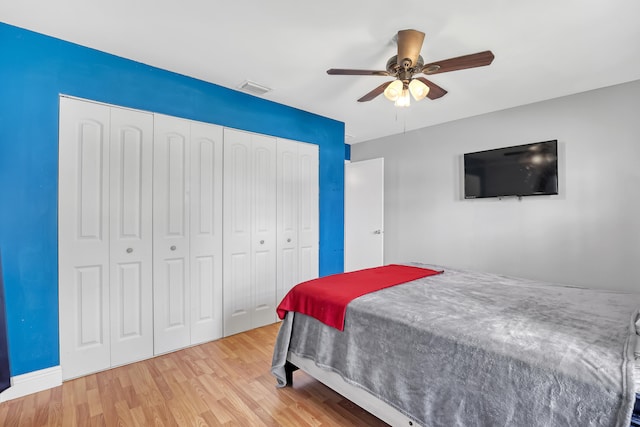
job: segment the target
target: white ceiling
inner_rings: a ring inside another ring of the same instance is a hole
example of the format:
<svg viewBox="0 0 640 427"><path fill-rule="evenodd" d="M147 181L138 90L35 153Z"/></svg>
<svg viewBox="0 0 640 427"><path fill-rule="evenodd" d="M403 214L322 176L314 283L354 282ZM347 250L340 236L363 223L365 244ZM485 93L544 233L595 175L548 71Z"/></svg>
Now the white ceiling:
<svg viewBox="0 0 640 427"><path fill-rule="evenodd" d="M235 89L246 79L273 88L263 98L345 122L348 143L354 143L475 115L625 82L640 79L640 0L458 0L446 1L406 0L397 3L366 0L328 0L312 2L293 0L260 1L256 0L108 0L1 0L0 21L25 28L230 88ZM392 39L398 30L411 28L427 33L421 54L426 63L490 49L496 56L491 66L434 75L428 78L450 92L436 101L426 99L406 109L398 108L381 96L369 102L359 103L355 100L390 78L375 76L328 76L327 68L350 68L384 70L387 60L397 52Z"/></svg>

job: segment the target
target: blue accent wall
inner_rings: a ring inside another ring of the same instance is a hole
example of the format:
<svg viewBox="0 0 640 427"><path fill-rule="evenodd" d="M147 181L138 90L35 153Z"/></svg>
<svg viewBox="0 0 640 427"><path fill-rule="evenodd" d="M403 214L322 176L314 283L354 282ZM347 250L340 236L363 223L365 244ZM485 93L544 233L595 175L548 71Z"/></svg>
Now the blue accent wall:
<svg viewBox="0 0 640 427"><path fill-rule="evenodd" d="M344 123L242 93L5 24L0 22L0 247L2 251L11 367L13 376L59 365L57 239L58 111L60 93L143 110L161 113L316 144L320 147L320 272L322 276L343 271Z"/></svg>

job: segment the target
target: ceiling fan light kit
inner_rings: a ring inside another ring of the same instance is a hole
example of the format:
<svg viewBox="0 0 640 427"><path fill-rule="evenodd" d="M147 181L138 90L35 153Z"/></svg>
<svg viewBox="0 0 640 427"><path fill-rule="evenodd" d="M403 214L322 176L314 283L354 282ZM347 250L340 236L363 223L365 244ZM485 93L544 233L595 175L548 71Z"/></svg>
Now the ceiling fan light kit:
<svg viewBox="0 0 640 427"><path fill-rule="evenodd" d="M410 105L410 98L409 93L407 89L403 89L401 96L395 101L394 105L398 107L409 107Z"/></svg>
<svg viewBox="0 0 640 427"><path fill-rule="evenodd" d="M384 91L384 95L388 100L393 101L397 101L402 94L403 90L403 82L400 80L395 80L388 85Z"/></svg>
<svg viewBox="0 0 640 427"><path fill-rule="evenodd" d="M433 100L443 96L448 92L424 77L416 77L417 74L424 74L428 75L490 65L494 58L492 51L485 51L477 53L425 64L420 52L426 34L416 30L400 30L396 37L398 48L398 53L387 61L386 71L378 70L342 69L330 69L326 72L331 75L367 75L396 77L393 81L383 83L359 99L358 102L364 102L372 100L382 93L398 107L410 105L410 93L417 102L427 97Z"/></svg>
<svg viewBox="0 0 640 427"><path fill-rule="evenodd" d="M408 86L412 96L417 101L424 99L428 95L430 88L425 84L421 81L417 79L412 79Z"/></svg>
<svg viewBox="0 0 640 427"><path fill-rule="evenodd" d="M425 98L429 92L429 87L416 78L407 83L401 80L394 80L387 86L383 93L387 99L395 103L396 106L401 107L406 107L410 106L410 93L417 102Z"/></svg>

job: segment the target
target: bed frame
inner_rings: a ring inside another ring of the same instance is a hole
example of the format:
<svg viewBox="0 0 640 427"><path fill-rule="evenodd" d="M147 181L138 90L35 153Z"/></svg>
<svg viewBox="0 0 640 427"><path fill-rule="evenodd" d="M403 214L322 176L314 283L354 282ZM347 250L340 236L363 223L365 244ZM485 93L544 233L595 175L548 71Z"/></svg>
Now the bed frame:
<svg viewBox="0 0 640 427"><path fill-rule="evenodd" d="M285 366L287 385L293 385L293 371L300 369L354 403L383 421L393 426L423 427L390 405L374 396L363 389L345 381L340 375L332 371L323 369L317 366L313 360L305 358L289 352L287 355L287 362Z"/></svg>

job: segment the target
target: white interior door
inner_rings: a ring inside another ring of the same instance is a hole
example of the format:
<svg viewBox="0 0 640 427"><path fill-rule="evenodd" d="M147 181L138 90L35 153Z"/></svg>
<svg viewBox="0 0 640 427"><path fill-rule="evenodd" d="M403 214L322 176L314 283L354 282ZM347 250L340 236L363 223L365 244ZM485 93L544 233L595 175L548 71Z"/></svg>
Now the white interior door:
<svg viewBox="0 0 640 427"><path fill-rule="evenodd" d="M111 107L110 157L110 250L109 257L110 269L111 367L151 357L153 353L152 267L152 192L153 114Z"/></svg>
<svg viewBox="0 0 640 427"><path fill-rule="evenodd" d="M218 126L191 122L191 169L190 180L191 195L190 218L191 296L191 345L213 340L222 337L222 200L223 134L222 127Z"/></svg>
<svg viewBox="0 0 640 427"><path fill-rule="evenodd" d="M109 253L109 169L110 109L106 106L64 98L60 98L58 217L60 353L63 380L110 368Z"/></svg>
<svg viewBox="0 0 640 427"><path fill-rule="evenodd" d="M190 323L191 317L189 311L190 300L189 275L190 264L189 259L189 201L190 123L186 120L155 114L154 121L153 222L154 255L153 268L154 284L153 288L154 312L154 353L159 354L188 346L190 342Z"/></svg>
<svg viewBox="0 0 640 427"><path fill-rule="evenodd" d="M345 271L351 271L383 265L384 247L384 220L383 216L384 208L384 159L380 158L370 160L345 164Z"/></svg>

